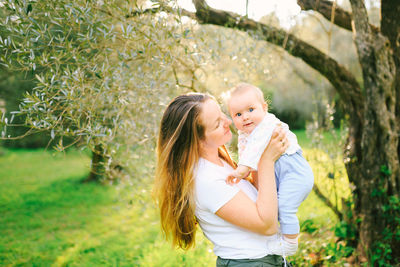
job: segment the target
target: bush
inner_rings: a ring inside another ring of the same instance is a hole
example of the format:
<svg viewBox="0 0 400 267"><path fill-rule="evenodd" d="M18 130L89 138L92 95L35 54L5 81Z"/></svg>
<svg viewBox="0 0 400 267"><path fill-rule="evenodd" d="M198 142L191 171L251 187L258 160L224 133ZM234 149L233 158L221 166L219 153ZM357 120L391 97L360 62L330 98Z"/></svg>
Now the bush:
<svg viewBox="0 0 400 267"><path fill-rule="evenodd" d="M305 115L300 113L298 110L292 109L284 109L286 110L278 111L274 112L275 115L282 121L288 124L291 130L296 130L305 129L306 123L306 119Z"/></svg>

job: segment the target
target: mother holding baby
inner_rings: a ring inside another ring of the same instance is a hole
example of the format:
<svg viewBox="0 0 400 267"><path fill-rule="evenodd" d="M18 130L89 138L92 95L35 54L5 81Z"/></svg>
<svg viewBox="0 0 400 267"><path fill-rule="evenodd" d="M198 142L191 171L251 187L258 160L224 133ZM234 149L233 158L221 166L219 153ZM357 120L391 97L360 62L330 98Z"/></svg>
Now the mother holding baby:
<svg viewBox="0 0 400 267"><path fill-rule="evenodd" d="M215 99L211 95L195 93L178 96L166 108L161 122L157 148L157 161L155 185L155 194L160 210L162 230L175 246L185 249L194 245L197 222L204 234L213 244L218 266L291 266L283 256L293 254L293 247L287 242L283 242L282 236L279 232L277 183L275 177L275 163L289 147L288 132L281 127L274 128L265 150L261 151L256 172L252 172L252 183L238 175L235 183L228 183L226 178L235 173L236 164L232 161L224 145L233 137L229 127L232 122L221 110ZM297 239L294 245L297 250ZM248 170L254 171L255 167Z"/></svg>

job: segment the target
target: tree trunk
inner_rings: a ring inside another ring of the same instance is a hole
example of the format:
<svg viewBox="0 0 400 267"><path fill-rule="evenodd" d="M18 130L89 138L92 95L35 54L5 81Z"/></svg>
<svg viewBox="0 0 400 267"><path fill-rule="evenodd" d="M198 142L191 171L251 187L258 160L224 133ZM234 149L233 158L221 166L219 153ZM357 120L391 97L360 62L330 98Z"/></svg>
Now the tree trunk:
<svg viewBox="0 0 400 267"><path fill-rule="evenodd" d="M347 169L349 175L355 183L357 190L355 206L356 217L360 219L359 233L360 241L358 248L360 255L366 257L366 252L375 248L379 242L385 242L396 228L392 221L393 214L387 213L390 196L398 196L399 190L399 180L398 129L395 112L396 106L396 92L395 88L396 76L396 67L394 61L392 49L389 39L379 32L375 32L369 25L366 8L361 0L351 0L353 14L355 41L362 71L366 100L366 108L364 114L364 123L362 132L361 147L362 158L355 159L359 168L355 174L352 168ZM399 255L400 246L392 246L392 256Z"/></svg>
<svg viewBox="0 0 400 267"><path fill-rule="evenodd" d="M89 175L84 181L85 182L100 182L104 177L105 173L105 169L104 165L106 161L106 157L104 155L104 150L102 145L97 145L96 144L95 149L92 153L91 168Z"/></svg>
<svg viewBox="0 0 400 267"><path fill-rule="evenodd" d="M381 28L382 34L388 38L392 49L394 61L395 69L394 95L395 99L395 131L397 134L397 162L395 162L397 169L392 170L395 181L391 183L394 184L393 196L400 197L400 168L399 164L400 160L400 140L399 136L400 130L400 22L399 18L400 10L400 3L396 0L383 0L381 3L381 15L382 13ZM393 239L392 246L395 258L400 259L400 236ZM392 214L395 219L399 220L400 214ZM397 231L400 231L399 229L400 221L397 221ZM396 228L392 231L395 232Z"/></svg>
<svg viewBox="0 0 400 267"><path fill-rule="evenodd" d="M395 88L396 102L396 113L395 111L396 116L397 128L396 132L400 134L400 21L399 17L400 11L400 5L397 0L383 0L381 4L381 12L382 16L381 27L382 32L389 40L392 48L395 66L396 68ZM398 144L397 151L400 158L400 141ZM397 190L400 191L400 185L398 184ZM400 169L397 176L398 178L400 175Z"/></svg>

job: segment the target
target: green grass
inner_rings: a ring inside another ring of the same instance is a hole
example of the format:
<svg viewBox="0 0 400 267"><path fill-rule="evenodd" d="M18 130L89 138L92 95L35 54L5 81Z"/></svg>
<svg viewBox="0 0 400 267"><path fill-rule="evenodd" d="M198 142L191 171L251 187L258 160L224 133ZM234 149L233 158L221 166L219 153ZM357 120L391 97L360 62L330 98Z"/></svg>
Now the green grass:
<svg viewBox="0 0 400 267"><path fill-rule="evenodd" d="M303 149L308 149L312 148L312 141L305 130L293 130L292 132L297 136L299 144ZM326 133L323 134L323 143L327 144L331 144L336 142L336 140L340 135L340 130L338 129L334 130L335 134L331 134L330 132Z"/></svg>
<svg viewBox="0 0 400 267"><path fill-rule="evenodd" d="M133 181L142 181L139 177L149 177L146 183L121 184L114 186L101 185L92 183L81 183L89 171L90 158L86 154L72 151L65 154L56 152L37 150L6 150L0 159L0 266L172 266L215 266L215 256L212 252L212 245L203 236L199 228L196 247L186 252L172 249L170 244L161 236L158 214L150 195L152 158L142 158ZM331 229L336 220L332 212L312 193L301 206L298 215L302 225L301 244L299 252L294 258L301 267L312 260L310 253L320 249L334 238ZM301 145L307 144L301 133L297 133ZM315 151L305 148L305 155L313 155ZM322 178L325 174L323 168L318 173Z"/></svg>
<svg viewBox="0 0 400 267"><path fill-rule="evenodd" d="M297 137L299 144L302 148L310 148L311 144L311 140L308 138L305 130L293 130L293 132Z"/></svg>
<svg viewBox="0 0 400 267"><path fill-rule="evenodd" d="M171 246L165 242L160 234L159 220L149 195L148 185L138 189L128 186L109 186L81 182L88 174L89 159L86 155L76 152L64 154L40 151L15 150L8 151L0 159L0 266L178 266L207 266L215 260L209 243L198 232L199 247L185 254L181 252L175 253ZM197 265L198 254L202 256L203 264Z"/></svg>

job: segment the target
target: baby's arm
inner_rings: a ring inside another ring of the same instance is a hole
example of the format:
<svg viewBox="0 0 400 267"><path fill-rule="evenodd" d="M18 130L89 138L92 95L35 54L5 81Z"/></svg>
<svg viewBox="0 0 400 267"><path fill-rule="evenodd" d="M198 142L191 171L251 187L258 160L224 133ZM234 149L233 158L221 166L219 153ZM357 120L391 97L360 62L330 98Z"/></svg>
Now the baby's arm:
<svg viewBox="0 0 400 267"><path fill-rule="evenodd" d="M242 165L240 165L227 177L226 182L229 184L235 184L239 182L242 179L248 176L250 169L249 167Z"/></svg>
<svg viewBox="0 0 400 267"><path fill-rule="evenodd" d="M270 140L273 131L277 125L276 123L270 123L266 121L262 121L253 131L247 139L246 147L244 149L240 155L239 153L239 165L244 165L249 167L254 170L258 170L258 163L261 156L266 147Z"/></svg>

